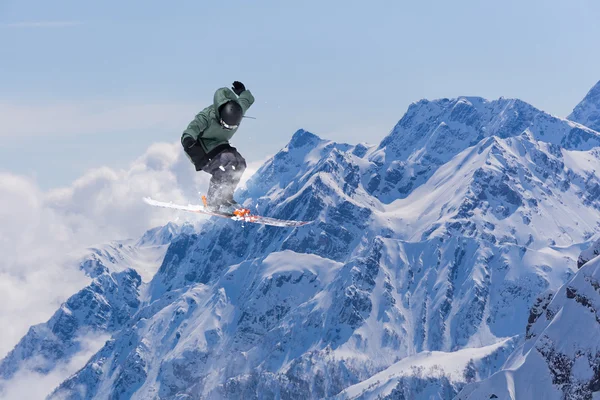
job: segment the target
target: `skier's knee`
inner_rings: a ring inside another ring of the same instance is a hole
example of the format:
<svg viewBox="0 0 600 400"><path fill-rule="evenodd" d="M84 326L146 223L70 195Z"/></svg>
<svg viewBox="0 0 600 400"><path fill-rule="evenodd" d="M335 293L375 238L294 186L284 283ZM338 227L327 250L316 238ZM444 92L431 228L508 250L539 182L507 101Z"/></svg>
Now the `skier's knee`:
<svg viewBox="0 0 600 400"><path fill-rule="evenodd" d="M238 152L237 154L237 164L236 169L243 172L246 169L247 165L245 160Z"/></svg>

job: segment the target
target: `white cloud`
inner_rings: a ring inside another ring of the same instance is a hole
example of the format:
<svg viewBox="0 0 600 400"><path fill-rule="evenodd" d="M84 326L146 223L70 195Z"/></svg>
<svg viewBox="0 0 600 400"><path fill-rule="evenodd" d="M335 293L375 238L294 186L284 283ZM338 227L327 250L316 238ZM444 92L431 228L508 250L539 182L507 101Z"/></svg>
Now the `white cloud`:
<svg viewBox="0 0 600 400"><path fill-rule="evenodd" d="M0 139L31 136L61 136L79 134L87 134L155 129L172 130L180 131L181 126L185 126L193 117L197 111L197 105L191 104L138 104L95 101L80 103L22 104L0 101Z"/></svg>
<svg viewBox="0 0 600 400"><path fill-rule="evenodd" d="M24 178L6 174L0 174L0 252L2 256L0 263L0 349L0 354L4 355L26 331L29 325L40 322L48 318L65 297L86 284L87 279L74 269L65 269L63 264L67 259L66 255L70 250L72 234L60 215L44 205L43 196L34 183Z"/></svg>
<svg viewBox="0 0 600 400"><path fill-rule="evenodd" d="M142 198L148 196L165 201L171 201L179 203L198 203L200 199L199 190L206 190L210 176L204 173L196 172L193 166L184 154L179 143L159 143L151 146L144 155L131 163L128 169L116 170L105 167L92 170L77 180L69 187L50 191L45 197L45 204L59 214L72 230L89 241L100 242L118 238L129 238L138 236L148 229L165 223L174 218L174 214L168 210L153 208L143 202ZM197 219L195 215L182 216Z"/></svg>

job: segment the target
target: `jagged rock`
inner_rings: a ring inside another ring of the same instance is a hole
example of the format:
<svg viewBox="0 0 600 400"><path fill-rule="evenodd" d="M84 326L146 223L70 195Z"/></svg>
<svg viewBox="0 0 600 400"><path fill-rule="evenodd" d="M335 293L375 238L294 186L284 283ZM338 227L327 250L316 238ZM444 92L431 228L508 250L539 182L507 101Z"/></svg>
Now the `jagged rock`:
<svg viewBox="0 0 600 400"><path fill-rule="evenodd" d="M478 399L493 393L502 399L511 396L517 398L572 399L592 399L600 389L598 382L600 374L600 344L598 340L600 333L600 257L595 257L584 265L569 282L564 285L554 296L550 293L540 298L532 310L526 341L515 353L501 371L483 381L468 386L457 396L457 400ZM549 314L543 310L553 310Z"/></svg>

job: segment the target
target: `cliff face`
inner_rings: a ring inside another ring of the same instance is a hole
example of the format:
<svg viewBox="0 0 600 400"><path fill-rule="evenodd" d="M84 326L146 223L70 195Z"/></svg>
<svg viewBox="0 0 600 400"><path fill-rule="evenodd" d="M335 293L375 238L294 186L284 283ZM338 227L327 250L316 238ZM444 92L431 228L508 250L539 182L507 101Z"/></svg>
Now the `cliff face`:
<svg viewBox="0 0 600 400"><path fill-rule="evenodd" d="M466 387L457 398L461 400L490 398L507 399L532 399L536 398L553 399L592 399L597 397L600 390L600 343L598 339L600 332L600 257L595 257L584 264L574 277L558 290L556 294L542 297L536 304L530 318L530 323L527 330L527 340L512 356L502 370L485 380Z"/></svg>

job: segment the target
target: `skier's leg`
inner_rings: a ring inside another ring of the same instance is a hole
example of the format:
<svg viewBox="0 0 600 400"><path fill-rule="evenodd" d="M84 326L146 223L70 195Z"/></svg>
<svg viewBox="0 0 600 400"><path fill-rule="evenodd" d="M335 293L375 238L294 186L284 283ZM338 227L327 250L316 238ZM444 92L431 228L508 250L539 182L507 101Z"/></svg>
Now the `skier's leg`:
<svg viewBox="0 0 600 400"><path fill-rule="evenodd" d="M235 150L231 150L226 157L224 168L227 176L224 179L223 195L225 200L229 203L235 206L237 203L233 198L234 192L247 166L244 158Z"/></svg>
<svg viewBox="0 0 600 400"><path fill-rule="evenodd" d="M223 185L226 175L224 171L220 168L220 162L219 157L217 154L202 170L212 175L211 176L209 187L207 193L207 202L209 207L217 209L222 204L223 194L222 196Z"/></svg>
<svg viewBox="0 0 600 400"><path fill-rule="evenodd" d="M237 151L232 149L223 151L215 156L204 169L204 170L212 175L207 196L207 200L210 206L218 206L222 204L230 203L235 203L233 200L233 194L246 167L246 163L242 156Z"/></svg>
<svg viewBox="0 0 600 400"><path fill-rule="evenodd" d="M223 202L224 195L222 194L224 186L224 174L219 171L213 174L210 181L209 188L207 194L207 202L210 208L218 208Z"/></svg>

